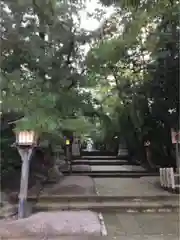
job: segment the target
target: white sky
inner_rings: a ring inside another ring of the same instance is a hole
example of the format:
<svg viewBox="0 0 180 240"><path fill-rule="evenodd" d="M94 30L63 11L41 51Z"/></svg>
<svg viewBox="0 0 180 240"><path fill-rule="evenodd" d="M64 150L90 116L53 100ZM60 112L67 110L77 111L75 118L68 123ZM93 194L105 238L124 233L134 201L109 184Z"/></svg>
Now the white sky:
<svg viewBox="0 0 180 240"><path fill-rule="evenodd" d="M86 9L81 11L80 12L80 16L82 20L81 25L80 27L89 31L92 31L98 28L101 23L96 19L88 16L88 12L89 13L91 14L96 12L94 11L97 9L104 9L106 13L103 19L102 18L102 22L107 18L113 13L114 9L113 7L102 7L102 5L96 0L87 0L86 3Z"/></svg>
<svg viewBox="0 0 180 240"><path fill-rule="evenodd" d="M79 12L81 20L80 28L84 29L88 31L93 31L100 27L100 26L106 19L110 17L110 16L114 11L115 9L112 7L104 7L97 1L99 0L86 0L86 8L84 9ZM95 18L95 16L91 17L88 16L88 13L94 15L97 9L102 10L106 13L104 15L101 21L100 21ZM86 55L90 48L90 45L88 44L86 44L80 48L84 49L83 50L85 55Z"/></svg>
<svg viewBox="0 0 180 240"><path fill-rule="evenodd" d="M97 19L88 16L88 13L92 14L95 13L95 10L100 9L100 10L102 9L104 10L106 14L105 13L103 20L102 18L102 22L107 18L113 13L114 9L111 5L111 7L103 7L101 3L97 0L86 0L86 8L80 11L79 13L82 20L81 25L80 27L89 31L92 31L98 28L101 22L100 23ZM7 5L6 8L5 6L7 12L10 12L10 10Z"/></svg>

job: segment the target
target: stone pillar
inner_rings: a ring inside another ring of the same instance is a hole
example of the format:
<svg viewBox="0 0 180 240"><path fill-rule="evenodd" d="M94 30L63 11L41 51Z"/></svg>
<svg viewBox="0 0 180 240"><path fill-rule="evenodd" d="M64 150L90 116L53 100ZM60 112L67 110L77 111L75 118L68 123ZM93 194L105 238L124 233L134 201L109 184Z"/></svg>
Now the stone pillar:
<svg viewBox="0 0 180 240"><path fill-rule="evenodd" d="M79 140L76 136L73 140L72 145L72 157L75 158L80 157L81 153L80 152L80 145Z"/></svg>

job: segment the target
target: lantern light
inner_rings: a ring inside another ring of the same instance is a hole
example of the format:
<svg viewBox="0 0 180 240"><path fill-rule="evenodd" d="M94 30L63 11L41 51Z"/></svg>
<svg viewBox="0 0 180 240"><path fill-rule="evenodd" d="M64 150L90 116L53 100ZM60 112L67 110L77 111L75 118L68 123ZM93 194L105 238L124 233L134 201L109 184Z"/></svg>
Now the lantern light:
<svg viewBox="0 0 180 240"><path fill-rule="evenodd" d="M17 132L16 135L16 144L22 146L27 146L36 145L37 143L37 136L34 131L19 131L21 132Z"/></svg>
<svg viewBox="0 0 180 240"><path fill-rule="evenodd" d="M66 141L66 145L70 145L70 140L68 138Z"/></svg>

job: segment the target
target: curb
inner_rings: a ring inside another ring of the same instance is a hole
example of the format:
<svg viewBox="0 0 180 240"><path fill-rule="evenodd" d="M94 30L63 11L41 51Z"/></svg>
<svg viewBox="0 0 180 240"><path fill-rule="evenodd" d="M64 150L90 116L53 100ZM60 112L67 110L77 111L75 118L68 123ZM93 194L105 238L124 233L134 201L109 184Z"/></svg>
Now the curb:
<svg viewBox="0 0 180 240"><path fill-rule="evenodd" d="M113 209L131 209L156 209L161 208L175 209L179 209L179 204L174 202L168 203L169 204L162 203L158 203L152 202L147 204L145 203L140 202L134 203L127 202L125 203L109 203L111 204L103 203L93 203L93 204L89 202L85 203L86 202L72 203L74 202L68 203L46 203L41 202L37 203L37 206L41 208L58 209L101 209L103 210L108 209L106 210Z"/></svg>
<svg viewBox="0 0 180 240"><path fill-rule="evenodd" d="M34 209L35 213L37 211L68 211L75 211L88 210L95 211L100 213L99 217L100 221L102 224L102 228L104 228L103 225L105 225L102 220L102 216L101 218L102 213L106 213L110 212L121 213L168 213L175 212L175 213L179 212L179 206L169 207L158 207L148 206L144 208L142 207L136 207L128 206L119 208L115 207L113 207L113 208L109 206L107 207L103 207L103 208L100 206L95 208L90 206L82 208L83 207L62 206L63 207L58 206L37 205Z"/></svg>
<svg viewBox="0 0 180 240"><path fill-rule="evenodd" d="M144 197L126 196L125 197L121 196L100 196L95 185L94 184L94 189L97 195L83 196L85 195L71 195L67 196L59 195L50 196L46 195L39 197L39 201L36 205L35 209L44 210L44 211L51 210L90 210L98 212L118 211L119 212L167 212L178 211L180 206L179 205L179 197L174 195L170 196L148 196ZM34 201L33 196L28 200Z"/></svg>
<svg viewBox="0 0 180 240"><path fill-rule="evenodd" d="M40 201L47 202L65 202L63 201L69 202L73 202L71 201L77 202L81 201L101 202L105 201L110 202L114 201L121 202L140 202L145 201L143 202L165 201L163 202L170 201L175 201L179 202L180 198L179 199L179 195L172 195L166 196L168 195L150 196L120 196L102 195L98 195L97 192L96 193L97 195L48 195L42 194L39 199ZM34 196L29 196L27 200L32 201L36 200L36 196L32 195ZM95 190L96 191L96 186L94 186Z"/></svg>
<svg viewBox="0 0 180 240"><path fill-rule="evenodd" d="M107 236L108 235L106 227L102 213L100 212L98 215L101 226L101 232L102 236ZM98 197L99 195L99 193L97 189L96 184L94 180L95 179L93 179L95 191Z"/></svg>

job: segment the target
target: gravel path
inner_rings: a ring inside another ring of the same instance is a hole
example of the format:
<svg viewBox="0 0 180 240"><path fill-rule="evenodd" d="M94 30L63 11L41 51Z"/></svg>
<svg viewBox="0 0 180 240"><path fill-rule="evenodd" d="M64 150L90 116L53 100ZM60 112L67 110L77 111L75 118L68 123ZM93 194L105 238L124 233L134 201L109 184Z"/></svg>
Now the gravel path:
<svg viewBox="0 0 180 240"><path fill-rule="evenodd" d="M13 240L178 240L176 236L170 235L169 236L155 235L151 236L147 235L135 235L133 236L127 236L113 237L115 238L110 237L106 236L108 237L90 236L59 236L54 238L50 237L44 239L36 238L25 238L21 239L17 238L13 238Z"/></svg>
<svg viewBox="0 0 180 240"><path fill-rule="evenodd" d="M0 239L6 238L7 239L22 238L28 236L38 237L44 239L49 236L56 236L60 234L61 236L68 235L76 236L79 235L86 235L101 236L101 226L99 221L98 214L90 211L62 211L58 212L41 212L33 215L28 218L24 219L17 220L11 221L0 221Z"/></svg>

